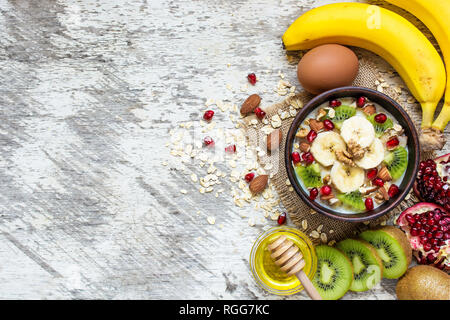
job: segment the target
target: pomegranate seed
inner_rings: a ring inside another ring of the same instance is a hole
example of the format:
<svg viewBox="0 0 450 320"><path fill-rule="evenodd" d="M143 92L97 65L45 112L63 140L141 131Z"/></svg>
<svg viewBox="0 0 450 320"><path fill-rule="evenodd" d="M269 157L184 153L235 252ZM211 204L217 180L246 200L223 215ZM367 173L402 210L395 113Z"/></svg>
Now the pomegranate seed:
<svg viewBox="0 0 450 320"><path fill-rule="evenodd" d="M366 198L365 201L365 206L367 210L373 210L374 207L373 200L372 198Z"/></svg>
<svg viewBox="0 0 450 320"><path fill-rule="evenodd" d="M428 238L427 238L424 236L420 236L419 240L421 244L424 244L428 242ZM419 232L420 234L420 231Z"/></svg>
<svg viewBox="0 0 450 320"><path fill-rule="evenodd" d="M384 183L382 179L381 178L377 178L373 180L373 184L379 187L383 187L384 185Z"/></svg>
<svg viewBox="0 0 450 320"><path fill-rule="evenodd" d="M327 119L323 121L324 125L324 128L328 131L330 131L334 129L334 125L332 121L328 119Z"/></svg>
<svg viewBox="0 0 450 320"><path fill-rule="evenodd" d="M421 237L426 235L426 231L424 229L420 229L419 232L419 236L421 236Z"/></svg>
<svg viewBox="0 0 450 320"><path fill-rule="evenodd" d="M419 233L417 228L413 227L412 227L410 231L410 234L413 236L417 236Z"/></svg>
<svg viewBox="0 0 450 320"><path fill-rule="evenodd" d="M367 174L367 178L370 180L372 180L376 177L378 173L378 169L377 168L373 168L373 169L368 170Z"/></svg>
<svg viewBox="0 0 450 320"><path fill-rule="evenodd" d="M306 162L308 164L310 164L314 162L314 158L312 154L309 152L307 152L302 154L302 160Z"/></svg>
<svg viewBox="0 0 450 320"><path fill-rule="evenodd" d="M306 138L308 142L312 143L315 139L317 137L317 133L313 130L309 130L311 131L307 134Z"/></svg>
<svg viewBox="0 0 450 320"><path fill-rule="evenodd" d="M428 239L432 239L433 238L433 234L431 232L427 232L426 236Z"/></svg>
<svg viewBox="0 0 450 320"><path fill-rule="evenodd" d="M430 251L432 247L433 246L429 243L425 243L423 246L425 251Z"/></svg>
<svg viewBox="0 0 450 320"><path fill-rule="evenodd" d="M437 239L439 239L443 238L444 234L443 232L439 230L439 231L434 232L433 236Z"/></svg>
<svg viewBox="0 0 450 320"><path fill-rule="evenodd" d="M251 73L247 75L247 78L250 84L255 85L257 81L257 79L255 73Z"/></svg>
<svg viewBox="0 0 450 320"><path fill-rule="evenodd" d="M433 226L435 222L434 219L428 219L426 224L429 226Z"/></svg>
<svg viewBox="0 0 450 320"><path fill-rule="evenodd" d="M409 213L408 212L405 216L405 218L408 222L410 224L414 224L415 222L415 218Z"/></svg>
<svg viewBox="0 0 450 320"><path fill-rule="evenodd" d="M374 118L374 120L378 123L383 123L387 120L387 116L385 114L381 113L377 114Z"/></svg>
<svg viewBox="0 0 450 320"><path fill-rule="evenodd" d="M235 153L236 151L236 145L232 144L234 145L227 146L225 149L225 152L230 153Z"/></svg>
<svg viewBox="0 0 450 320"><path fill-rule="evenodd" d="M208 137L205 137L203 141L205 145L209 147L213 147L214 145L214 141L211 137L207 136Z"/></svg>
<svg viewBox="0 0 450 320"><path fill-rule="evenodd" d="M325 196L326 196L330 195L332 190L330 186L328 185L323 186L320 190L320 193Z"/></svg>
<svg viewBox="0 0 450 320"><path fill-rule="evenodd" d="M318 194L319 193L317 188L314 188L310 190L310 194L309 196L310 200L315 200L317 198Z"/></svg>
<svg viewBox="0 0 450 320"><path fill-rule="evenodd" d="M341 105L342 104L341 101L334 99L336 100L331 100L329 103L330 106L333 107L337 107Z"/></svg>
<svg viewBox="0 0 450 320"><path fill-rule="evenodd" d="M393 184L389 187L388 194L390 198L391 196L391 198L395 196L399 193L399 189L397 185Z"/></svg>
<svg viewBox="0 0 450 320"><path fill-rule="evenodd" d="M287 216L285 212L284 212L280 214L277 220L277 222L279 225L283 225L286 221L286 216Z"/></svg>
<svg viewBox="0 0 450 320"><path fill-rule="evenodd" d="M295 164L299 163L301 161L300 156L301 155L297 152L293 152L291 156L292 158L292 160L294 163Z"/></svg>
<svg viewBox="0 0 450 320"><path fill-rule="evenodd" d="M437 226L432 226L430 231L433 232L440 230L439 229L439 227Z"/></svg>
<svg viewBox="0 0 450 320"><path fill-rule="evenodd" d="M254 111L257 117L261 120L265 117L266 114L261 108L257 107Z"/></svg>
<svg viewBox="0 0 450 320"><path fill-rule="evenodd" d="M399 145L399 141L397 137L394 137L390 139L386 142L387 147L389 148L393 148Z"/></svg>
<svg viewBox="0 0 450 320"><path fill-rule="evenodd" d="M435 253L438 253L440 251L440 247L438 246L433 246L432 249Z"/></svg>
<svg viewBox="0 0 450 320"><path fill-rule="evenodd" d="M427 256L427 258L428 262L432 263L433 262L437 259L436 258L432 253L429 253Z"/></svg>
<svg viewBox="0 0 450 320"><path fill-rule="evenodd" d="M209 121L213 118L214 114L214 111L210 110L208 110L204 112L203 118L204 120Z"/></svg>
<svg viewBox="0 0 450 320"><path fill-rule="evenodd" d="M430 241L430 243L434 246L438 245L439 241L438 239L432 238Z"/></svg>
<svg viewBox="0 0 450 320"><path fill-rule="evenodd" d="M357 101L357 106L361 108L365 106L363 105L365 105L367 100L366 97L362 96L358 98Z"/></svg>
<svg viewBox="0 0 450 320"><path fill-rule="evenodd" d="M445 241L446 240L450 239L450 233L449 232L445 232L444 237Z"/></svg>
<svg viewBox="0 0 450 320"><path fill-rule="evenodd" d="M252 172L247 174L246 174L244 178L247 182L251 182L253 179L255 175L256 174Z"/></svg>

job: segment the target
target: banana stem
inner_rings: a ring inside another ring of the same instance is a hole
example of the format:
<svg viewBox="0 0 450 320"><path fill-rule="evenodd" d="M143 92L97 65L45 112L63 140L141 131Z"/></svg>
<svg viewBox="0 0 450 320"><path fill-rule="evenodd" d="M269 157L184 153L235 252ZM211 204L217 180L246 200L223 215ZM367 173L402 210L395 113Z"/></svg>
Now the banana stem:
<svg viewBox="0 0 450 320"><path fill-rule="evenodd" d="M432 127L437 129L441 131L444 131L446 126L450 120L450 102L447 98L440 113L436 119L432 124Z"/></svg>
<svg viewBox="0 0 450 320"><path fill-rule="evenodd" d="M431 127L432 123L433 123L434 115L437 105L437 103L431 102L425 102L421 104L422 110L422 122L421 127L423 128L427 128Z"/></svg>

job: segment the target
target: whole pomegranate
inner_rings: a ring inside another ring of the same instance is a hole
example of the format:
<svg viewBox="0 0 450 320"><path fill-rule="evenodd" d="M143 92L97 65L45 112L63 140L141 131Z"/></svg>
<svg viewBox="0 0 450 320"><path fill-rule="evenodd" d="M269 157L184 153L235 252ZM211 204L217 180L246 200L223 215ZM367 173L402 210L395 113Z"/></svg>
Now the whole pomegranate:
<svg viewBox="0 0 450 320"><path fill-rule="evenodd" d="M439 205L449 212L450 212L450 153L432 160L432 159L420 162L417 178L414 184L414 192L421 201L434 203Z"/></svg>
<svg viewBox="0 0 450 320"><path fill-rule="evenodd" d="M425 264L434 266L447 272L450 272L450 214L442 207L432 203L421 202L411 207L400 214L396 222L406 234L411 246L413 250L413 254L416 258L419 264Z"/></svg>

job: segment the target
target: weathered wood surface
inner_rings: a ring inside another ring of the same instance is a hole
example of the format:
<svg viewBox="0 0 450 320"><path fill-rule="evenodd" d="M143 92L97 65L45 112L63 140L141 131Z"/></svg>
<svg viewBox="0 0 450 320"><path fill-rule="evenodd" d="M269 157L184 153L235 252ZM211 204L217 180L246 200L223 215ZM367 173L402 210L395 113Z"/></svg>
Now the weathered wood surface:
<svg viewBox="0 0 450 320"><path fill-rule="evenodd" d="M161 164L169 158L169 150L165 147L170 129L187 120L196 120L201 116L198 107L211 97L241 101L245 93L224 89L227 82L239 89L249 71L257 72L260 79L258 90L267 89L263 96L265 103L277 102L281 98L272 92L281 71L295 83L295 65L289 64L281 47L281 34L303 10L331 1L268 0L198 1L131 0L127 1L0 0L0 33L0 169L1 240L0 245L0 299L131 299L187 298L194 299L257 299L278 298L266 294L254 284L248 265L248 257L252 243L265 225L274 225L273 221L251 227L240 216L240 210L226 197L216 198L199 194L178 170ZM347 299L395 299L395 281L383 281L382 285L367 293L345 295ZM212 213L217 218L216 225L209 225L205 218ZM196 172L196 165L186 165L186 171ZM179 193L180 186L188 190L187 196ZM307 295L298 295L287 299L305 299ZM375 56L382 69L389 67Z"/></svg>

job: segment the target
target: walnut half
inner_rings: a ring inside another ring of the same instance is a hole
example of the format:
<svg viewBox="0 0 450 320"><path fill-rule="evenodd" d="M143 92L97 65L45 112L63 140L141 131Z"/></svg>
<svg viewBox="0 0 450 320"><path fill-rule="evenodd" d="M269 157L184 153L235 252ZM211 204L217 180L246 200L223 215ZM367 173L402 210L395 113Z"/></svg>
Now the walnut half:
<svg viewBox="0 0 450 320"><path fill-rule="evenodd" d="M342 162L343 163L352 167L354 167L356 166L352 159L346 155L348 155L348 153L346 151L342 150L336 150L335 153L338 161Z"/></svg>
<svg viewBox="0 0 450 320"><path fill-rule="evenodd" d="M354 159L360 159L364 156L365 152L365 150L358 144L355 141L351 140L350 140L347 145L350 153L352 154Z"/></svg>

